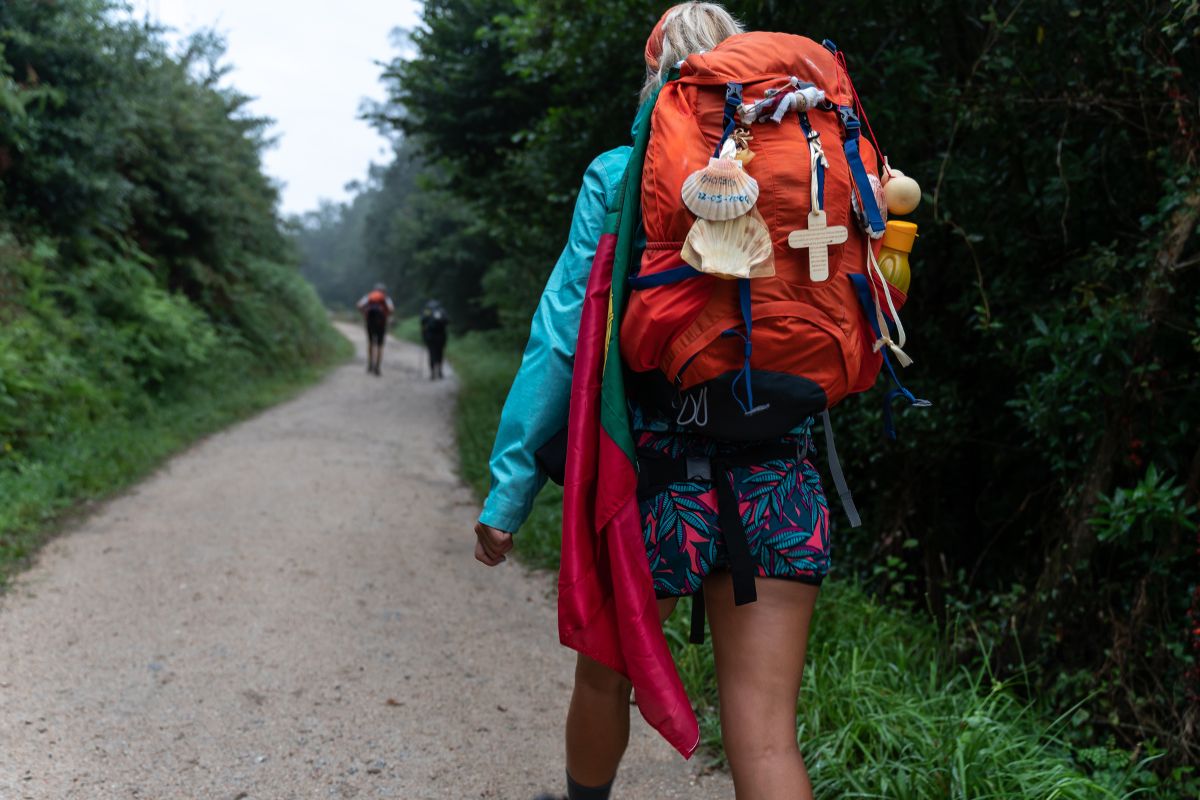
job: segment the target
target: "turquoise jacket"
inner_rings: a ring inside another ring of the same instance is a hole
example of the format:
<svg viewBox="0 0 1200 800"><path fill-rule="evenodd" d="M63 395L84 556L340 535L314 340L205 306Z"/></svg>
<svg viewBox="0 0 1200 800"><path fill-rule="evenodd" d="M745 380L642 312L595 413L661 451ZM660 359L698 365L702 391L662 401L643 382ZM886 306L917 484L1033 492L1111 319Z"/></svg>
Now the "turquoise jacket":
<svg viewBox="0 0 1200 800"><path fill-rule="evenodd" d="M532 320L529 338L520 368L511 387L503 409L490 462L491 488L479 520L502 531L515 532L525 521L546 478L534 461L534 453L566 426L578 329L593 256L601 235L607 211L615 202L616 191L630 156L631 147L620 147L600 155L588 166L577 200L567 243L550 276Z"/></svg>

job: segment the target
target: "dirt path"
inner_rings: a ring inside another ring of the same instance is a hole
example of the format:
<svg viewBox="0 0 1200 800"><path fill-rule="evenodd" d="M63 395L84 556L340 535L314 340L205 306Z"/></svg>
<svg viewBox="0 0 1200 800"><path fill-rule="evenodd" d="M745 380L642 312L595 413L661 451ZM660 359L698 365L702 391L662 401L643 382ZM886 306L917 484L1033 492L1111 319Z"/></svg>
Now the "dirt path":
<svg viewBox="0 0 1200 800"><path fill-rule="evenodd" d="M367 376L363 355L299 398L205 441L53 543L0 602L0 798L196 798L281 800L285 798L528 798L562 784L561 727L574 659L556 640L551 577L510 564L489 571L472 562L470 528L478 507L455 475L450 413L454 381L425 381L417 348L392 341L386 353L382 379ZM732 797L724 775L699 776L635 715L633 743L615 795L623 799Z"/></svg>

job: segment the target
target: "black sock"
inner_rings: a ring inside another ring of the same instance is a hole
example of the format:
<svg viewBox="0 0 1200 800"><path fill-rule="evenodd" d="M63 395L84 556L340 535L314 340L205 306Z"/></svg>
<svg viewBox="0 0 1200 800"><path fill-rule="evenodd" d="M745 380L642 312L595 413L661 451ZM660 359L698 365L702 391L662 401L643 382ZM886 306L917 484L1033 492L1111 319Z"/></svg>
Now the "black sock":
<svg viewBox="0 0 1200 800"><path fill-rule="evenodd" d="M610 796L613 784L612 780L602 786L592 787L586 787L576 783L568 772L567 776L568 796L568 800L608 800Z"/></svg>

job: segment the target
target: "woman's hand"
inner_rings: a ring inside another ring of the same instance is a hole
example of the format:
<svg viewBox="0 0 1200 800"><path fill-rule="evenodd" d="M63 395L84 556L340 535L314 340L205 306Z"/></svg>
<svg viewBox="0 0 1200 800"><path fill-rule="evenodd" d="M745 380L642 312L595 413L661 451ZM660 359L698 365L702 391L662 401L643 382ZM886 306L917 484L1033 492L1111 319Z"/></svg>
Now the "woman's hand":
<svg viewBox="0 0 1200 800"><path fill-rule="evenodd" d="M475 550L475 558L487 566L495 566L506 560L506 554L513 548L513 541L512 534L486 525L478 521L475 526L475 531L478 540Z"/></svg>

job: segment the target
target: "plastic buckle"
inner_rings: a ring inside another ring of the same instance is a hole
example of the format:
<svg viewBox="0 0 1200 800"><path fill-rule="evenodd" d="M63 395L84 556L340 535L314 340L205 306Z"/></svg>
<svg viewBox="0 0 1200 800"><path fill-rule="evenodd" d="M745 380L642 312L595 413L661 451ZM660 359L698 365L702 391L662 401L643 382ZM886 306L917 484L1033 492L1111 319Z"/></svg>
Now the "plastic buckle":
<svg viewBox="0 0 1200 800"><path fill-rule="evenodd" d="M688 480L711 482L712 477L711 461L706 458L698 458L690 457L686 459L686 472Z"/></svg>
<svg viewBox="0 0 1200 800"><path fill-rule="evenodd" d="M838 110L842 126L848 131L852 130L857 131L861 126L855 110L850 106L838 106Z"/></svg>
<svg viewBox="0 0 1200 800"><path fill-rule="evenodd" d="M838 50L837 46L832 40L827 38L823 40L822 45L824 47L830 52L836 54Z"/></svg>

